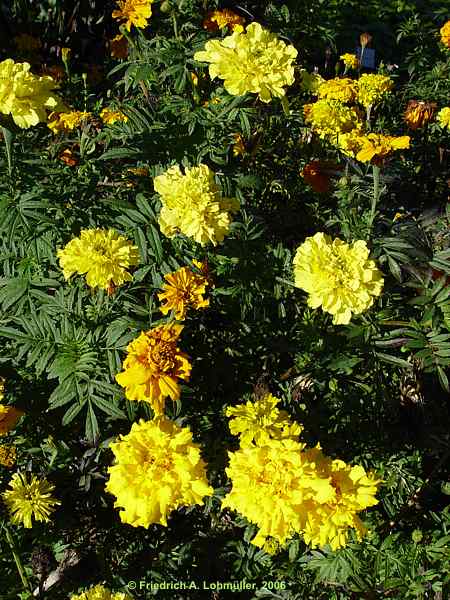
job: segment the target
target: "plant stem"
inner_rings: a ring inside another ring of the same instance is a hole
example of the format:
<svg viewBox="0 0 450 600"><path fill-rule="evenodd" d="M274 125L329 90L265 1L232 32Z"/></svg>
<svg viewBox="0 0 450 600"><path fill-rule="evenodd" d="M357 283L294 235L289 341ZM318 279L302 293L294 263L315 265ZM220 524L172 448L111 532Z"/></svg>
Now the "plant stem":
<svg viewBox="0 0 450 600"><path fill-rule="evenodd" d="M377 204L380 197L380 167L376 165L373 165L373 194L370 214L369 217L368 228L367 239L369 239L372 229L376 211Z"/></svg>
<svg viewBox="0 0 450 600"><path fill-rule="evenodd" d="M13 157L12 141L13 139L13 134L10 130L3 126L1 128L5 143L6 156L9 176L10 180L10 185L12 182Z"/></svg>
<svg viewBox="0 0 450 600"><path fill-rule="evenodd" d="M173 24L174 34L175 39L178 39L178 31L177 20L176 15L174 10L172 13L172 20Z"/></svg>
<svg viewBox="0 0 450 600"><path fill-rule="evenodd" d="M3 523L3 528L5 532L5 536L10 548L15 561L18 572L24 588L27 591L32 592L32 588L31 584L28 579L23 566L12 534L9 528L6 523Z"/></svg>

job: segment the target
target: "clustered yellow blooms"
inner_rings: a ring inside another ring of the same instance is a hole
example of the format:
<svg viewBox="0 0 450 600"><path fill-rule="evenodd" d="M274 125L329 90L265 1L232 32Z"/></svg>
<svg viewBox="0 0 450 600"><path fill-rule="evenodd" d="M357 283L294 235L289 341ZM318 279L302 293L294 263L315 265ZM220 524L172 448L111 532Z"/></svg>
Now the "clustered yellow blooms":
<svg viewBox="0 0 450 600"><path fill-rule="evenodd" d="M65 110L61 100L53 91L59 86L51 77L47 76L38 77L30 72L30 63L15 63L11 58L0 62L0 113L11 116L17 126L24 129L47 121L47 111Z"/></svg>
<svg viewBox="0 0 450 600"><path fill-rule="evenodd" d="M123 592L113 592L106 588L102 585L98 584L83 592L79 594L71 595L70 600L132 600L132 598L127 594Z"/></svg>
<svg viewBox="0 0 450 600"><path fill-rule="evenodd" d="M18 421L24 414L23 412L17 409L12 406L0 404L0 436L5 435L11 430L15 427Z"/></svg>
<svg viewBox="0 0 450 600"><path fill-rule="evenodd" d="M290 421L288 413L276 407L281 400L269 393L260 399L253 402L249 401L245 404L233 407L228 407L225 413L227 417L232 417L229 423L230 430L233 435L239 435L240 439L240 447L245 447L252 446L253 442L260 446L265 443L270 439L297 439L304 428L300 425Z"/></svg>
<svg viewBox="0 0 450 600"><path fill-rule="evenodd" d="M437 120L441 127L444 128L450 129L450 107L444 107L438 112L437 116Z"/></svg>
<svg viewBox="0 0 450 600"><path fill-rule="evenodd" d="M355 54L349 53L344 53L344 54L340 56L340 58L344 63L346 69L357 69L358 67L359 62L358 58Z"/></svg>
<svg viewBox="0 0 450 600"><path fill-rule="evenodd" d="M363 126L362 116L359 110L355 107L349 106L335 100L321 99L314 103L304 105L304 112L305 120L320 137L325 138L329 137L335 142L339 135L344 133L360 131Z"/></svg>
<svg viewBox="0 0 450 600"><path fill-rule="evenodd" d="M15 446L11 445L0 445L0 465L10 468L15 465L16 459L16 455L17 455Z"/></svg>
<svg viewBox="0 0 450 600"><path fill-rule="evenodd" d="M201 274L195 273L187 267L182 267L176 271L165 275L164 277L167 283L163 287L163 292L158 294L158 299L165 302L160 308L161 312L166 315L172 310L175 312L175 318L179 321L185 320L188 308L192 308L198 310L209 306L209 300L203 297L209 284L208 279ZM204 264L194 259L193 263L200 271L204 268Z"/></svg>
<svg viewBox="0 0 450 600"><path fill-rule="evenodd" d="M9 511L12 523L21 524L26 528L32 528L32 517L37 521L48 522L50 514L54 511L56 506L61 504L60 501L52 497L51 493L55 487L45 479L38 479L35 475L31 475L31 480L28 482L27 476L22 473L15 473L9 483L10 489L5 491L2 495L4 501Z"/></svg>
<svg viewBox="0 0 450 600"><path fill-rule="evenodd" d="M145 28L148 24L148 20L151 16L152 12L151 5L154 0L117 0L116 2L119 8L112 12L112 17L120 21L125 21L125 27L129 32L133 25L137 28Z"/></svg>
<svg viewBox="0 0 450 600"><path fill-rule="evenodd" d="M180 387L178 383L180 379L187 381L190 377L191 367L188 356L177 347L177 342L184 326L172 323L161 325L141 334L127 346L127 356L123 363L124 371L116 375L116 382L125 388L126 399L149 402L156 416L164 413L165 402L168 397L175 401L180 397Z"/></svg>
<svg viewBox="0 0 450 600"><path fill-rule="evenodd" d="M254 22L248 25L245 32L236 31L222 40L212 40L207 42L204 51L195 52L194 59L210 63L209 72L211 79L218 78L223 79L225 89L232 95L240 96L249 93L256 93L261 101L268 103L275 97L282 98L285 94L284 86L292 85L294 81L294 61L297 56L297 51L293 45L287 45L274 34Z"/></svg>
<svg viewBox="0 0 450 600"><path fill-rule="evenodd" d="M229 9L224 9L222 10L215 10L208 14L206 18L203 22L203 27L209 31L213 31L221 29L225 27L230 27L233 32L237 31L242 33L245 22L244 18Z"/></svg>
<svg viewBox="0 0 450 600"><path fill-rule="evenodd" d="M199 446L192 441L192 432L186 427L180 428L172 421L160 416L150 421L141 420L137 423L133 423L130 433L125 436L121 435L119 441L110 445L117 463L108 469L109 477L105 490L117 497L114 506L120 508L120 516L123 523L127 523L135 527L148 527L155 522L167 527L167 519L171 512L185 505L203 504L203 497L212 495L213 491L207 480L205 463L202 459Z"/></svg>
<svg viewBox="0 0 450 600"><path fill-rule="evenodd" d="M120 111L113 110L109 108L104 108L100 113L100 117L104 123L109 125L118 122L128 122L128 117Z"/></svg>
<svg viewBox="0 0 450 600"><path fill-rule="evenodd" d="M366 108L379 102L393 87L393 81L387 76L376 74L362 74L358 81L358 88L357 101Z"/></svg>
<svg viewBox="0 0 450 600"><path fill-rule="evenodd" d="M450 48L450 20L444 24L440 30L441 40L443 44L449 48Z"/></svg>
<svg viewBox="0 0 450 600"><path fill-rule="evenodd" d="M358 93L357 86L357 82L349 78L334 78L323 82L318 88L318 97L321 99L333 100L344 103L349 103L354 101Z"/></svg>
<svg viewBox="0 0 450 600"><path fill-rule="evenodd" d="M300 69L300 88L304 91L316 95L321 84L325 82L324 78L318 73L314 72L310 73L304 69Z"/></svg>
<svg viewBox="0 0 450 600"><path fill-rule="evenodd" d="M80 111L75 111L66 112L50 114L47 124L48 128L55 134L62 132L68 132L80 126L92 116L90 112Z"/></svg>
<svg viewBox="0 0 450 600"><path fill-rule="evenodd" d="M362 162L372 162L375 164L379 164L396 150L407 149L410 147L410 136L390 136L376 133L362 134L352 132L339 136L338 145L345 155L351 156Z"/></svg>
<svg viewBox="0 0 450 600"><path fill-rule="evenodd" d="M433 119L436 107L435 103L413 100L409 100L404 116L405 121L410 129L415 130L423 127Z"/></svg>
<svg viewBox="0 0 450 600"><path fill-rule="evenodd" d="M330 236L320 232L311 237L307 237L305 241L297 250L293 261L295 286L308 292L308 306L315 308L321 307L324 311L333 315L333 324L349 324L353 314L360 314L372 306L375 297L380 296L384 282L382 274L373 260L369 260L369 251L365 241L361 240L348 244L338 238L332 240Z"/></svg>
<svg viewBox="0 0 450 600"><path fill-rule="evenodd" d="M269 418L266 426L261 420L255 407L253 428L246 424L246 430L255 432L253 444L249 437L236 452L229 452L230 463L226 471L232 483L232 488L222 502L222 508L229 508L238 512L258 527L258 532L251 542L273 554L296 534L302 535L306 543L313 547L329 545L335 550L346 545L350 529L355 528L358 540L366 530L356 513L379 502L375 497L379 483L374 474L368 473L360 466L350 466L340 460L332 460L324 455L319 445L307 450L306 445L290 437L281 438ZM283 420L287 428L293 425L286 416ZM252 420L252 412L247 409L247 419ZM263 431L256 435L260 427Z"/></svg>
<svg viewBox="0 0 450 600"><path fill-rule="evenodd" d="M171 167L163 174L154 178L154 190L161 195L162 208L159 217L159 223L162 233L169 238L181 233L205 246L210 241L214 246L221 242L229 231L232 219L230 214L239 210L239 202L234 198L228 198L222 197L220 189L214 179L214 174L207 165L202 164L196 167L187 168L184 176L178 166Z"/></svg>
<svg viewBox="0 0 450 600"><path fill-rule="evenodd" d="M109 291L112 286L117 287L132 279L132 275L126 270L130 267L137 265L139 261L139 253L137 247L113 229L96 229L81 229L80 236L73 239L62 249L58 250L57 255L66 280L76 273L82 275L86 274L86 283L93 288L99 287Z"/></svg>

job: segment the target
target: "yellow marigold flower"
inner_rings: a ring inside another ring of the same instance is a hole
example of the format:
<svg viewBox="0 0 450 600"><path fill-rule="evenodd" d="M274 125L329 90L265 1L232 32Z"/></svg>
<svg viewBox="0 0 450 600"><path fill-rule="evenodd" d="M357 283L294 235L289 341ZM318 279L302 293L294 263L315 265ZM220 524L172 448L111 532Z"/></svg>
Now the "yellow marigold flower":
<svg viewBox="0 0 450 600"><path fill-rule="evenodd" d="M428 102L413 100L409 100L404 116L405 121L410 129L415 130L423 127L433 119L437 104Z"/></svg>
<svg viewBox="0 0 450 600"><path fill-rule="evenodd" d="M2 495L3 499L10 513L11 521L16 524L21 524L26 528L32 528L32 516L37 521L49 522L49 516L61 502L50 496L55 487L45 479L38 479L35 475L31 475L31 480L28 484L26 474L15 473L12 478L9 484L11 489L6 491Z"/></svg>
<svg viewBox="0 0 450 600"><path fill-rule="evenodd" d="M228 8L221 10L215 10L209 13L203 22L203 27L210 31L216 31L225 27L229 27L233 31L243 31L243 27L245 23L245 19Z"/></svg>
<svg viewBox="0 0 450 600"><path fill-rule="evenodd" d="M111 57L117 59L126 59L128 56L128 44L127 40L123 34L117 34L114 38L110 40L110 49Z"/></svg>
<svg viewBox="0 0 450 600"><path fill-rule="evenodd" d="M17 48L20 52L28 52L30 53L38 51L42 46L41 41L37 38L28 34L24 33L14 37L14 40L16 44Z"/></svg>
<svg viewBox="0 0 450 600"><path fill-rule="evenodd" d="M241 447L251 446L254 441L257 445L262 445L270 439L297 439L302 430L302 426L296 423L292 423L287 412L276 407L281 400L268 393L267 395L262 398L253 402L249 401L245 404L233 407L228 407L225 413L227 417L232 417L229 424L230 430L233 435L239 435Z"/></svg>
<svg viewBox="0 0 450 600"><path fill-rule="evenodd" d="M113 124L117 122L128 122L128 117L120 111L116 111L108 108L103 108L100 114L100 117L105 124Z"/></svg>
<svg viewBox="0 0 450 600"><path fill-rule="evenodd" d="M4 377L0 376L0 401L3 400L4 396L5 388L5 383L6 381Z"/></svg>
<svg viewBox="0 0 450 600"><path fill-rule="evenodd" d="M106 485L106 490L117 497L114 507L121 508L120 515L122 521L135 527L139 526L148 527L155 522L167 527L167 519L171 512L185 505L203 504L203 497L211 495L214 491L207 481L205 464L201 457L199 446L192 441L192 432L186 427L178 427L174 422L163 417L159 417L147 422L142 419L137 423L133 423L130 433L125 436L121 435L119 441L110 445L116 459L116 464L108 469L110 477Z"/></svg>
<svg viewBox="0 0 450 600"><path fill-rule="evenodd" d="M223 241L225 236L229 231L232 219L230 213L237 212L240 203L236 199L222 197L220 190L214 179L214 173L205 165L201 164L197 167L187 168L184 176L178 166L171 167L163 174L154 178L154 190L161 195L162 208L159 217L159 223L162 233L168 237L181 233L203 245L212 242L214 246Z"/></svg>
<svg viewBox="0 0 450 600"><path fill-rule="evenodd" d="M139 261L138 249L124 237L120 235L113 229L106 230L97 228L81 230L80 236L73 239L62 249L58 250L57 254L66 281L75 273L86 274L86 282L91 288L100 287L107 290L112 285L119 286L126 282L132 280L132 275L126 270L131 266L137 265Z"/></svg>
<svg viewBox="0 0 450 600"><path fill-rule="evenodd" d="M102 585L98 584L79 594L71 595L70 600L133 600L128 594L121 592L113 592L106 588Z"/></svg>
<svg viewBox="0 0 450 600"><path fill-rule="evenodd" d="M357 101L365 107L367 107L380 101L393 87L393 81L387 76L376 74L362 74L358 81L358 90Z"/></svg>
<svg viewBox="0 0 450 600"><path fill-rule="evenodd" d="M375 297L380 295L383 285L383 277L373 260L369 260L369 251L365 241L359 240L349 245L338 238L333 240L323 233L319 232L312 237L308 237L298 249L294 258L294 266L295 286L308 292L308 306L315 308L321 306L324 311L333 314L333 324L349 324L353 314L360 314L372 306Z"/></svg>
<svg viewBox="0 0 450 600"><path fill-rule="evenodd" d="M334 78L323 82L318 89L318 96L322 99L333 100L344 103L349 103L355 100L357 93L357 86L354 80L347 78Z"/></svg>
<svg viewBox="0 0 450 600"><path fill-rule="evenodd" d="M142 332L139 337L130 343L127 348L127 356L123 364L124 371L116 375L116 380L125 390L126 399L148 402L157 416L163 414L166 398L170 397L175 402L180 396L179 378L186 381L190 378L191 366L188 356L177 347L177 341L184 326L172 323L158 326L146 332Z"/></svg>
<svg viewBox="0 0 450 600"><path fill-rule="evenodd" d="M58 85L52 78L47 76L39 77L29 72L31 66L27 63L16 63L11 59L7 59L0 63L0 114L11 115L16 125L21 128L27 128L47 121L47 111L63 110L64 106L60 98L52 92Z"/></svg>
<svg viewBox="0 0 450 600"><path fill-rule="evenodd" d="M12 406L0 404L0 435L6 435L10 430L14 429L18 421L25 413L21 411Z"/></svg>
<svg viewBox="0 0 450 600"><path fill-rule="evenodd" d="M438 112L437 116L437 120L441 127L444 128L450 129L450 107L444 107Z"/></svg>
<svg viewBox="0 0 450 600"><path fill-rule="evenodd" d="M354 156L359 162L372 162L380 165L383 160L391 155L394 151L409 148L410 144L410 136L387 136L382 134L372 133L364 135L354 135L350 134L339 137L339 146L346 155Z"/></svg>
<svg viewBox="0 0 450 600"><path fill-rule="evenodd" d="M362 120L360 112L357 109L332 100L321 99L314 103L304 105L304 110L305 122L310 125L315 132L322 137L330 136L335 138L341 134L355 130L359 130L362 126Z"/></svg>
<svg viewBox="0 0 450 600"><path fill-rule="evenodd" d="M191 307L196 310L209 306L209 299L202 298L209 283L203 276L195 274L187 267L183 267L175 272L163 275L167 283L163 286L163 292L158 295L158 299L166 303L159 308L163 314L168 314L171 310L175 310L175 318L180 321L185 319L188 307Z"/></svg>
<svg viewBox="0 0 450 600"><path fill-rule="evenodd" d="M444 24L440 30L441 40L443 44L449 48L450 48L450 20Z"/></svg>
<svg viewBox="0 0 450 600"><path fill-rule="evenodd" d="M16 450L15 446L11 445L0 445L0 465L10 468L15 465L16 459Z"/></svg>
<svg viewBox="0 0 450 600"><path fill-rule="evenodd" d="M113 10L112 17L125 22L125 28L130 32L132 25L138 28L145 28L148 24L148 20L151 16L152 12L151 5L154 0L115 0L120 9Z"/></svg>
<svg viewBox="0 0 450 600"><path fill-rule="evenodd" d="M50 113L47 124L48 128L55 134L62 132L67 132L73 130L91 117L91 113L82 111L69 111L71 112L55 113Z"/></svg>
<svg viewBox="0 0 450 600"><path fill-rule="evenodd" d="M309 92L314 95L316 95L321 84L325 82L325 79L318 73L310 73L304 69L300 69L300 74L301 78L300 83L300 88L304 91Z"/></svg>
<svg viewBox="0 0 450 600"><path fill-rule="evenodd" d="M356 55L351 53L345 53L341 55L340 54L340 58L344 63L345 67L348 69L354 69L354 70L358 68L359 61Z"/></svg>
<svg viewBox="0 0 450 600"><path fill-rule="evenodd" d="M294 67L293 62L297 55L297 50L291 45L287 45L276 37L276 35L263 28L257 23L252 23L246 27L246 32L235 32L221 40L212 40L207 42L204 51L198 51L193 59L210 63L209 74L212 79L218 77L224 80L224 87L230 94L239 96L248 92L258 94L258 98L265 103L270 102L273 97L283 97L285 93L284 86L292 85L294 81Z"/></svg>

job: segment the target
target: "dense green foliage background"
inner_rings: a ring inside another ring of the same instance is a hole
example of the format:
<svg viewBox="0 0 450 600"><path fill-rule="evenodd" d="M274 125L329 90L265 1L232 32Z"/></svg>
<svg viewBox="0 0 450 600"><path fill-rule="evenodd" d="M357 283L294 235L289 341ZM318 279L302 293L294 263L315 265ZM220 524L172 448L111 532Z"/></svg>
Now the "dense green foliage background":
<svg viewBox="0 0 450 600"><path fill-rule="evenodd" d="M412 134L412 148L382 171L382 196L373 231L368 226L373 182L371 168L338 158L336 151L308 135L301 106L309 100L297 82L288 92L290 115L284 114L279 102L263 105L250 96L231 98L192 57L214 35L202 29L202 19L218 2L172 0L166 13L156 1L149 29L134 34L128 61L111 60L106 43L119 29L110 16L114 3L95 1L0 2L0 59L30 60L35 71L59 62L59 47L72 47L71 74L61 83L61 94L74 108L98 113L103 106L116 105L127 114L129 122L101 128L94 123L66 135L54 137L44 125L14 133L14 177L8 177L4 153L0 167L0 374L7 379L7 400L27 412L14 436L20 468L49 477L62 504L51 524L14 529L17 547L31 582L37 587L43 551L48 554L47 573L72 550L80 560L44 597L59 600L92 583L106 581L110 589L126 589L128 581L254 581L257 592L236 592L234 597L300 600L444 599L450 597L449 416L450 299L447 278L450 273L448 182L448 135L435 124ZM147 530L122 525L104 486L112 455L107 445L117 434L129 432L130 422L152 414L142 403L129 403L115 380L127 343L162 319L156 295L166 274L196 258L207 258L215 283L209 310L190 315L183 333L183 348L194 360L192 378L168 416L190 426L203 449L215 495L205 506L179 510L166 528L155 526ZM249 544L255 528L219 506L228 484L224 470L228 451L237 445L229 433L223 409L264 388L281 397L286 410L305 426L305 442L320 442L327 454L376 470L384 480L378 505L363 517L372 532L360 543L353 542L341 551L310 551L299 539L274 558ZM444 107L449 102L449 53L440 45L438 31L449 15L445 0L412 1L294 0L284 2L244 1L220 3L264 24L299 49L298 66L325 72L325 49L331 49L331 76L340 53L354 51L360 32L371 32L381 70L390 68L397 89L375 112L375 129L395 135L408 133L402 115L408 99L431 100ZM345 326L333 326L329 315L307 308L305 294L292 287L292 257L300 242L320 230L347 240L367 239L385 275L385 290L376 307ZM195 165L201 161L215 170L226 195L239 197L242 209L223 245L206 251L185 238L165 239L156 223L160 205L151 180L172 164ZM84 227L113 227L137 243L143 260L131 283L112 295L90 291L80 277L65 283L55 253ZM330 194L316 195L299 175L311 158L338 159L343 167ZM7 540L0 536L0 599L25 598ZM41 37L42 49L33 55L18 55L13 37L23 32ZM222 598L200 591L158 591L157 598ZM234 132L243 135L247 151L243 157L233 156ZM80 162L75 168L64 164L58 156L69 147ZM5 488L12 472L0 465L0 491ZM269 590L268 581L286 581L286 590ZM132 175L128 168L147 167L149 176ZM127 591L137 598L153 598L152 592ZM196 71L200 83L195 87L189 73ZM221 103L203 105L217 95Z"/></svg>

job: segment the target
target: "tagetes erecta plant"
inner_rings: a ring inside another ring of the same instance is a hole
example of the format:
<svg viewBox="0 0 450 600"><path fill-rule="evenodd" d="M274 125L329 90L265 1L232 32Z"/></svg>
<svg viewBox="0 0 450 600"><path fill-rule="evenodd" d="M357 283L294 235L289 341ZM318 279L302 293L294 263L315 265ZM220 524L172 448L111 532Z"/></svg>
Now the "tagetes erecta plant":
<svg viewBox="0 0 450 600"><path fill-rule="evenodd" d="M174 311L176 320L181 321L185 319L188 309L200 310L209 306L209 299L203 297L209 284L208 279L202 275L195 273L187 267L182 267L176 271L165 275L164 278L166 282L163 287L163 292L158 294L158 299L163 302L160 309L163 314L167 314L172 310ZM193 261L193 264L201 270L204 265L198 261Z"/></svg>
<svg viewBox="0 0 450 600"><path fill-rule="evenodd" d="M441 40L444 45L448 48L450 48L450 20L449 20L441 27L440 32Z"/></svg>
<svg viewBox="0 0 450 600"><path fill-rule="evenodd" d="M78 594L72 595L70 596L70 600L132 600L132 598L127 594L123 592L114 592L105 587L101 584L98 584Z"/></svg>
<svg viewBox="0 0 450 600"><path fill-rule="evenodd" d="M167 397L175 401L180 397L180 389L179 380L188 381L191 373L191 364L187 355L178 348L177 341L184 326L173 323L158 326L146 332L142 332L139 337L130 343L127 348L127 356L123 364L123 371L116 375L116 381L124 388L127 399L148 402L157 416L163 414Z"/></svg>
<svg viewBox="0 0 450 600"><path fill-rule="evenodd" d="M37 76L30 72L31 66L27 63L16 63L11 59L7 59L0 63L0 112L4 115L10 115L17 126L23 129L29 128L47 120L48 113L52 111L65 110L62 100L53 92L59 86L50 76Z"/></svg>
<svg viewBox="0 0 450 600"><path fill-rule="evenodd" d="M392 90L394 83L388 76L377 74L362 74L358 80L358 86L357 101L366 108L379 102Z"/></svg>
<svg viewBox="0 0 450 600"><path fill-rule="evenodd" d="M237 31L222 40L212 40L207 42L203 51L197 52L194 56L195 60L210 63L209 72L211 79L219 78L224 80L224 86L227 92L236 96L252 93L257 94L259 99L263 102L268 103L274 98L282 98L285 94L285 87L291 85L294 81L294 62L298 53L295 47L291 45L287 45L274 34L263 28L257 23L250 23L244 32Z"/></svg>
<svg viewBox="0 0 450 600"><path fill-rule="evenodd" d="M132 279L132 275L128 272L129 268L138 264L139 260L139 253L137 247L124 237L120 235L113 229L105 230L97 228L82 230L79 237L74 238L62 249L58 250L57 255L66 280L70 279L74 274L86 275L86 283L93 288L102 288L106 290L111 290L111 286L117 287Z"/></svg>
<svg viewBox="0 0 450 600"><path fill-rule="evenodd" d="M203 27L209 31L217 31L226 27L229 27L233 32L237 31L242 32L244 28L245 19L228 8L221 10L216 10L209 13L203 22Z"/></svg>
<svg viewBox="0 0 450 600"><path fill-rule="evenodd" d="M308 306L315 308L321 307L324 311L333 315L333 323L338 325L349 323L353 315L362 313L371 307L375 298L381 294L384 279L374 261L369 259L369 250L365 241L361 240L348 244L338 238L334 239L321 232L307 238L297 250L293 261L295 286L308 292Z"/></svg>
<svg viewBox="0 0 450 600"><path fill-rule="evenodd" d="M22 525L26 528L31 528L33 518L37 521L46 522L50 521L50 516L57 506L62 503L51 495L55 487L45 479L40 479L32 474L29 482L26 473L15 473L9 483L9 488L1 495L9 511L12 523Z"/></svg>
<svg viewBox="0 0 450 600"><path fill-rule="evenodd" d="M191 431L186 427L181 428L172 421L160 416L150 421L141 420L133 424L129 433L110 445L117 463L108 469L109 477L105 490L117 497L114 506L120 509L121 521L136 527L149 527L152 523L167 526L167 520L171 512L182 506L203 505L203 497L212 495L213 489L208 483L206 475L206 465L202 459L199 446L193 442Z"/></svg>
<svg viewBox="0 0 450 600"><path fill-rule="evenodd" d="M350 103L354 101L358 93L357 84L355 81L349 78L336 78L327 80L320 84L317 91L318 97L322 99L332 100L344 103Z"/></svg>
<svg viewBox="0 0 450 600"><path fill-rule="evenodd" d="M132 26L142 29L146 28L148 24L148 20L152 14L152 10L151 6L154 0L117 0L118 8L111 13L113 18L123 22L126 29L130 31Z"/></svg>

